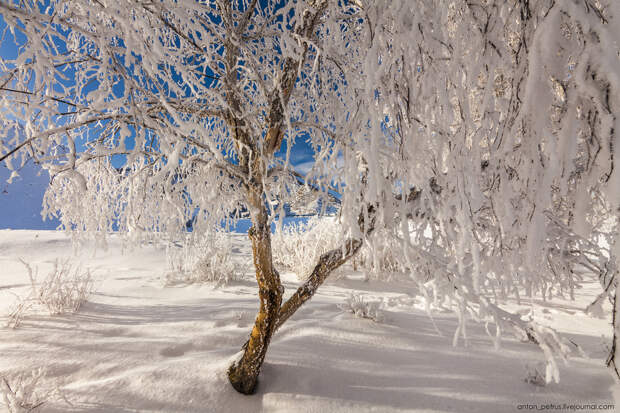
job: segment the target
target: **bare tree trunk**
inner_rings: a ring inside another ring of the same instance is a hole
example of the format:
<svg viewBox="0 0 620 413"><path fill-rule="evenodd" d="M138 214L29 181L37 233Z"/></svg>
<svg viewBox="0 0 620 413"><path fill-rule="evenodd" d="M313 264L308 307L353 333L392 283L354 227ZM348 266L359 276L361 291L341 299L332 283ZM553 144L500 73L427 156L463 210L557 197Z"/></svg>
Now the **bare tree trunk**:
<svg viewBox="0 0 620 413"><path fill-rule="evenodd" d="M272 263L270 229L268 225L252 226L249 232L249 236L252 242L254 264L259 290L260 307L249 339L244 346L244 355L228 369L228 377L233 387L242 394L252 394L255 390L260 369L265 357L270 340L276 328L283 292L279 276Z"/></svg>

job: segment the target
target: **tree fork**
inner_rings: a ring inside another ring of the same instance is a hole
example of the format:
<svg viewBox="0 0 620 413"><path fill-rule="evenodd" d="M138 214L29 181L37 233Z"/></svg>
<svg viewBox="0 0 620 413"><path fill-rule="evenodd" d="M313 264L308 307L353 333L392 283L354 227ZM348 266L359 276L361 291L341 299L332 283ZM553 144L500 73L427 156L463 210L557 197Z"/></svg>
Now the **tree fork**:
<svg viewBox="0 0 620 413"><path fill-rule="evenodd" d="M337 248L322 255L307 281L282 305L282 298L284 290L280 282L279 275L273 266L271 248L270 228L263 220L257 220L264 225L253 226L248 233L252 243L254 263L259 290L260 305L253 329L248 340L243 347L244 353L240 360L232 364L228 371L228 376L232 386L240 393L249 395L255 392L261 367L265 357L271 338L277 329L289 318L307 301L313 296L317 289L333 271L346 262L358 252L363 243L362 239L348 239L342 248ZM358 221L363 233L368 234L374 229L375 217L375 207L369 207L366 218L362 212ZM367 218L370 224L364 224Z"/></svg>

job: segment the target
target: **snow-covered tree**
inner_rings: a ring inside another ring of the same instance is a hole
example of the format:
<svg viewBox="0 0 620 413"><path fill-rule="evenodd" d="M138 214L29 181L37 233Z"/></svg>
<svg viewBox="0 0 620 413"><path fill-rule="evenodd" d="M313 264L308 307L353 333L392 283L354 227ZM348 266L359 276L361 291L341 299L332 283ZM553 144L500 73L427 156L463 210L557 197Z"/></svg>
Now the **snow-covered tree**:
<svg viewBox="0 0 620 413"><path fill-rule="evenodd" d="M50 172L52 180L44 202L45 213L59 216L66 229L100 235L116 228L133 239L152 233L181 234L190 220L198 234L249 212L260 309L242 357L228 370L231 383L239 392L252 393L272 335L335 270L353 256L376 227L402 250L396 254L425 293L454 301L461 322L453 340L466 339L466 314L495 321L497 338L507 328L540 345L548 359L547 379L557 377L555 359L568 351L554 332L505 312L499 304L504 296L571 294L584 271L597 273L605 290L600 299L615 298L620 173L614 164L619 148L620 62L620 7L614 0L479 0L435 0L177 1L0 1L0 11L7 27L3 39L19 44L17 57L2 59L0 156L12 169L32 157ZM286 301L271 253L271 222L302 194L317 199L339 198L343 245L320 256L306 280ZM291 148L301 139L307 140L316 161L308 174L300 175L290 163Z"/></svg>
<svg viewBox="0 0 620 413"><path fill-rule="evenodd" d="M362 5L368 28L368 52L360 81L369 123L362 123L355 136L368 131L366 149L358 142L358 150L366 154L368 182L360 192L365 202L381 201L388 186L394 194L415 186L421 192L415 209L397 204L384 221L393 221L393 215L412 217L393 233L402 241L404 262L425 288L440 296L456 299L461 321L453 340L465 339L465 313L494 318L498 330L513 329L539 344L548 357L547 379L558 376L547 333L508 314L496 305L503 297L539 294L543 299L572 294L585 272L597 274L604 289L598 301L616 298L619 245L617 239L620 198L620 173L617 168L620 122L620 3L613 1L568 0L506 1L419 1L367 2ZM615 321L614 345L608 361L618 375L615 352L620 334ZM383 161L372 158L378 154L388 154Z"/></svg>

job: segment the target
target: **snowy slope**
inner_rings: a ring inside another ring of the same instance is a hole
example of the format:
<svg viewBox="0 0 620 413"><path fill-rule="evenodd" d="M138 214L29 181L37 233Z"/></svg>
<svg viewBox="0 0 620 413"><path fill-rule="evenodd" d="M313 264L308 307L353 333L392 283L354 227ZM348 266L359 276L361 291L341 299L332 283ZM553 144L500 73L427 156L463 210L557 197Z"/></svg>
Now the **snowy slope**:
<svg viewBox="0 0 620 413"><path fill-rule="evenodd" d="M10 376L41 366L48 370L43 386L58 385L68 402L55 398L42 407L43 412L483 412L515 412L519 404L578 403L613 403L613 378L603 366L606 353L601 336L610 337L609 319L594 319L580 311L596 292L595 282L578 292L577 302L561 301L537 305L533 316L548 325L554 326L583 348L589 357L576 356L561 368L561 383L540 387L525 383L526 365L542 359L537 347L507 337L497 352L481 325L469 323L470 348L452 347L451 337L457 322L452 314L438 312L433 315L441 336L436 331L412 285L405 283L364 282L348 276L328 282L304 308L284 325L272 341L256 395L246 397L235 392L226 381L226 370L249 333L257 307L255 283L252 279L247 239L239 234L235 241L235 259L248 264L246 279L218 289L209 285L162 288L165 259L162 247L150 246L123 253L120 241L114 237L107 252L84 249L78 257L93 270L97 279L95 293L78 314L62 316L30 315L18 330L0 329L0 373ZM0 231L0 314L5 314L15 295L26 292L27 274L17 257L36 263L44 275L54 259L72 254L71 243L63 234L51 231ZM339 308L352 290L370 300L382 300L386 320L381 323L357 318ZM282 274L289 295L297 284L291 274Z"/></svg>

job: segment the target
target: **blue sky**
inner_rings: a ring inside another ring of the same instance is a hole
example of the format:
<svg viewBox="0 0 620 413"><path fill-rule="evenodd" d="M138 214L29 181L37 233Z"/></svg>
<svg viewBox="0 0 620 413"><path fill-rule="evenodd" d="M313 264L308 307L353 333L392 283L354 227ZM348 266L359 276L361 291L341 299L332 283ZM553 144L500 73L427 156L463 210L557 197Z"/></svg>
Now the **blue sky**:
<svg viewBox="0 0 620 413"><path fill-rule="evenodd" d="M5 165L0 165L0 229L55 229L60 223L56 220L51 220L43 221L41 215L43 195L49 180L47 172L41 171L39 167L30 162L20 171L20 176L14 179L11 184L6 183L11 174Z"/></svg>
<svg viewBox="0 0 620 413"><path fill-rule="evenodd" d="M43 221L41 215L43 195L49 180L47 172L43 171L32 162L28 162L19 172L20 176L14 179L11 184L7 182L11 174L4 163L0 164L0 229L55 229L60 223L56 220ZM12 34L8 30L0 44L0 58L7 59L13 59L17 57L18 47ZM3 19L0 15L0 32L4 32L6 25Z"/></svg>

